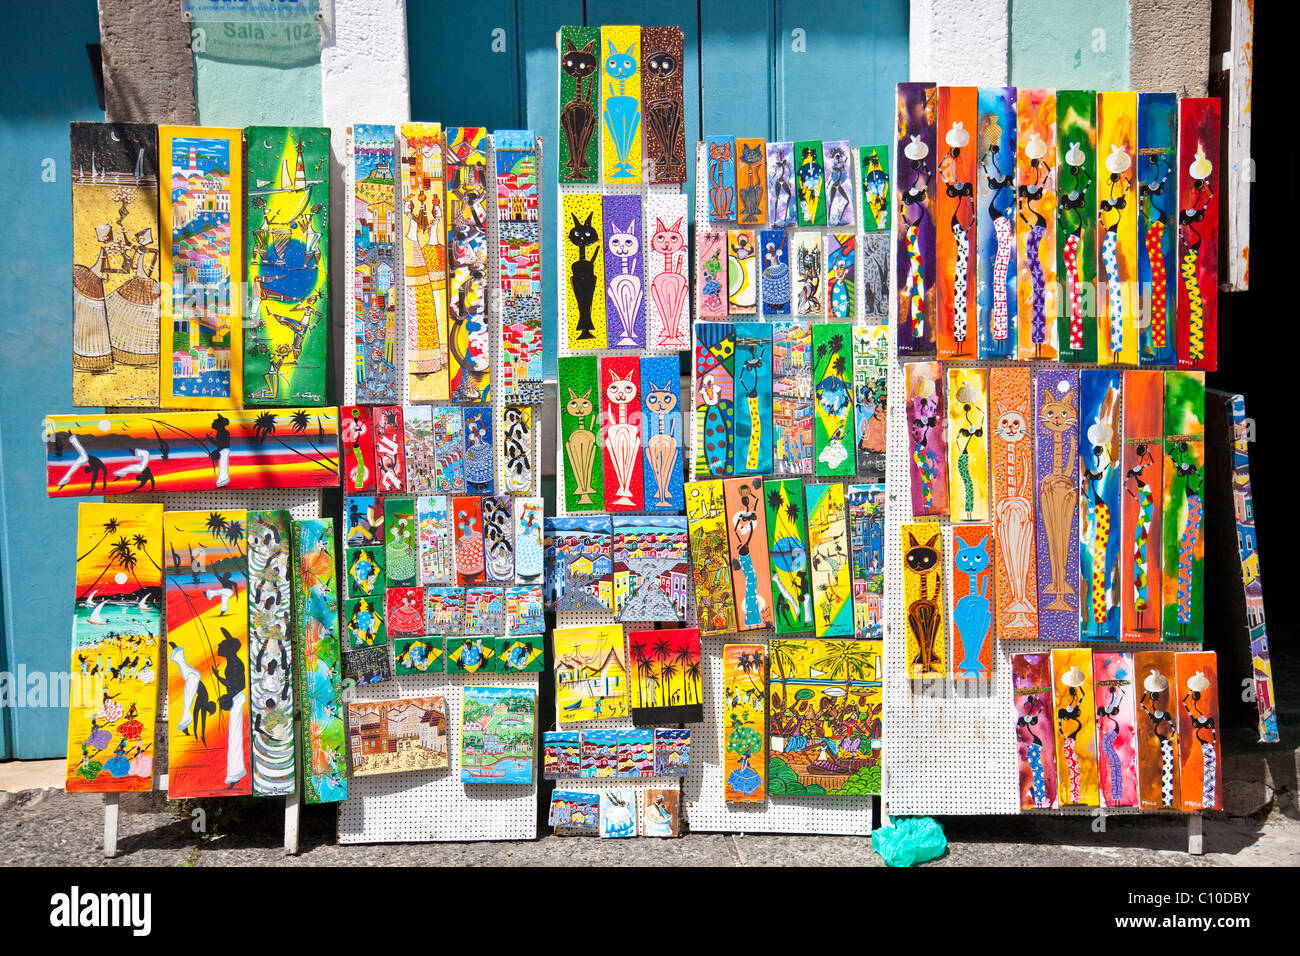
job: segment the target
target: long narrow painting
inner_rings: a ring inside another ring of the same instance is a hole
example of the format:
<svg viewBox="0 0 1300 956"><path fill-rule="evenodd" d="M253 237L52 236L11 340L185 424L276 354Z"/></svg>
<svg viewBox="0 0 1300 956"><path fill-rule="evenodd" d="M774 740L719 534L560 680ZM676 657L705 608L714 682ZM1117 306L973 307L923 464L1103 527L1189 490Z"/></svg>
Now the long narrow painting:
<svg viewBox="0 0 1300 956"><path fill-rule="evenodd" d="M772 584L767 543L766 510L763 504L763 481L758 478L732 478L723 481L723 487L738 631L773 627Z"/></svg>
<svg viewBox="0 0 1300 956"><path fill-rule="evenodd" d="M846 502L852 559L851 567L854 616L854 634L857 639L883 639L885 602L884 574L885 485L881 484L856 484L846 486Z"/></svg>
<svg viewBox="0 0 1300 956"><path fill-rule="evenodd" d="M773 322L772 420L773 436L773 470L775 474L811 475L813 463L813 379L811 327L806 320L788 319Z"/></svg>
<svg viewBox="0 0 1300 956"><path fill-rule="evenodd" d="M903 523L900 529L903 557L903 576L906 630L906 671L909 679L920 679L946 676L947 671L945 620L946 599L942 593L943 566L942 562L943 548L941 528L937 522Z"/></svg>
<svg viewBox="0 0 1300 956"><path fill-rule="evenodd" d="M735 325L735 401L733 415L733 466L736 474L763 475L772 472L772 330L768 323L743 322Z"/></svg>
<svg viewBox="0 0 1300 956"><path fill-rule="evenodd" d="M1017 214L1017 92L1015 88L994 87L979 89L978 149L979 153L977 249L978 354L981 359L1012 359L1017 351L1019 317L1017 288L1018 262L1015 218Z"/></svg>
<svg viewBox="0 0 1300 956"><path fill-rule="evenodd" d="M1052 360L1058 354L1056 240L1057 182L1056 93L1049 89L1019 89L1017 93L1017 214L1016 221L1018 292L1018 357L1023 360Z"/></svg>
<svg viewBox="0 0 1300 956"><path fill-rule="evenodd" d="M1173 93L1138 93L1137 167L1133 177L1138 180L1139 228L1138 281L1140 290L1150 289L1149 297L1144 291L1139 298L1142 313L1139 328L1139 360L1142 365L1166 366L1176 364L1177 304L1180 276L1176 263L1178 198L1177 141L1177 96Z"/></svg>
<svg viewBox="0 0 1300 956"><path fill-rule="evenodd" d="M448 293L449 396L453 401L491 402L491 343L487 312L487 241L486 218L487 194L487 138L485 129L475 127L446 127L444 131L444 171L446 178L447 257L449 274Z"/></svg>
<svg viewBox="0 0 1300 956"><path fill-rule="evenodd" d="M647 356L640 359L640 378L642 386L642 419L644 498L646 511L679 513L684 510L681 388L677 356Z"/></svg>
<svg viewBox="0 0 1300 956"><path fill-rule="evenodd" d="M727 515L722 480L700 480L686 483L685 491L697 620L701 633L706 636L737 631L736 611L732 580L731 561L726 530Z"/></svg>
<svg viewBox="0 0 1300 956"><path fill-rule="evenodd" d="M646 255L647 315L647 346L652 349L680 351L689 348L690 270L688 266L689 250L687 215L687 196L683 194L669 195L652 194L644 198L645 219L650 240Z"/></svg>
<svg viewBox="0 0 1300 956"><path fill-rule="evenodd" d="M634 356L604 356L600 358L601 428L603 436L604 472L608 479L604 491L605 511L644 510L643 426L641 417L642 391L639 360Z"/></svg>
<svg viewBox="0 0 1300 956"><path fill-rule="evenodd" d="M907 427L909 436L909 463L912 513L917 516L947 514L949 509L948 480L948 459L944 433L945 404L942 366L937 362L918 362L905 365Z"/></svg>
<svg viewBox="0 0 1300 956"><path fill-rule="evenodd" d="M1111 650L1096 650L1093 655L1094 687L1099 753L1099 792L1102 805L1108 807L1136 807L1138 803L1135 741L1136 727L1136 703L1133 656L1126 652Z"/></svg>
<svg viewBox="0 0 1300 956"><path fill-rule="evenodd" d="M813 605L810 576L808 535L804 509L804 486L801 478L765 481L763 489L768 537L769 564L772 576L773 607L776 631L780 635L813 632Z"/></svg>
<svg viewBox="0 0 1300 956"><path fill-rule="evenodd" d="M884 325L865 326L856 324L853 329L852 361L853 365L853 398L856 440L856 473L859 478L875 482L884 481L887 444L888 370L888 327Z"/></svg>
<svg viewBox="0 0 1300 956"><path fill-rule="evenodd" d="M248 511L246 524L249 592L250 719L253 789L255 795L275 796L292 794L296 788L296 771L294 717L294 686L296 679L293 658L291 537L287 511Z"/></svg>
<svg viewBox="0 0 1300 956"><path fill-rule="evenodd" d="M168 753L168 794L171 799L252 794L249 741L248 606L246 511L179 512L166 513L164 521L167 613L169 746Z"/></svg>
<svg viewBox="0 0 1300 956"><path fill-rule="evenodd" d="M1165 374L1164 430L1164 484L1162 525L1163 565L1162 632L1165 641L1202 643L1204 639L1205 559L1204 507L1205 479L1205 384L1203 371L1172 371Z"/></svg>
<svg viewBox="0 0 1300 956"><path fill-rule="evenodd" d="M604 182L639 184L642 180L643 140L644 134L642 119L641 27L637 26L604 26L600 28L601 64L601 92L602 134L601 147Z"/></svg>
<svg viewBox="0 0 1300 956"><path fill-rule="evenodd" d="M932 84L900 83L897 88L895 176L898 221L895 255L898 279L897 328L898 352L903 355L934 353L936 346L936 241L935 198L938 185L936 179L936 88Z"/></svg>
<svg viewBox="0 0 1300 956"><path fill-rule="evenodd" d="M1217 368L1217 316L1219 228L1219 204L1220 104L1217 98L1184 98L1179 101L1178 196L1178 258L1180 278L1178 302L1177 343L1179 368L1213 371Z"/></svg>
<svg viewBox="0 0 1300 956"><path fill-rule="evenodd" d="M78 506L67 762L65 789L69 792L144 792L152 790L158 676L161 662L159 645L163 588L163 505L86 502Z"/></svg>
<svg viewBox="0 0 1300 956"><path fill-rule="evenodd" d="M444 181L441 125L414 122L400 127L401 200L403 257L403 287L405 306L408 394L412 402L448 399L448 353L446 228L444 218Z"/></svg>
<svg viewBox="0 0 1300 956"><path fill-rule="evenodd" d="M735 390L735 326L728 323L698 322L695 327L695 350L693 388L695 403L694 414L695 436L695 475L722 476L732 474L734 469L732 433Z"/></svg>
<svg viewBox="0 0 1300 956"><path fill-rule="evenodd" d="M725 644L723 648L723 768L724 800L729 803L760 803L765 801L767 777L765 725L767 686L767 650L763 644Z"/></svg>
<svg viewBox="0 0 1300 956"><path fill-rule="evenodd" d="M977 225L976 200L977 159L981 158L977 142L978 89L968 86L941 86L936 91L938 135L942 137L941 154L937 159L939 183L934 185L935 259L938 266L935 276L936 295L937 354L941 358L971 358L976 352L976 293Z"/></svg>
<svg viewBox="0 0 1300 956"><path fill-rule="evenodd" d="M993 368L991 372L991 460L995 571L994 582L996 631L1003 640L1030 639L1037 637L1037 568L1035 543L1034 428L1035 418L1032 391L1032 371L1026 368Z"/></svg>
<svg viewBox="0 0 1300 956"><path fill-rule="evenodd" d="M1096 277L1097 166L1096 145L1096 95L1094 91L1058 90L1057 95L1058 202L1057 213L1057 270L1062 288L1058 312L1058 337L1061 361L1094 363L1097 358L1096 297L1094 293Z"/></svg>
<svg viewBox="0 0 1300 956"><path fill-rule="evenodd" d="M1122 500L1120 568L1122 619L1122 636L1125 641L1155 640L1160 628L1162 612L1163 561L1164 373L1158 370L1128 370L1124 374L1124 435L1122 469L1123 495Z"/></svg>
<svg viewBox="0 0 1300 956"><path fill-rule="evenodd" d="M601 39L599 27L563 26L559 32L559 92L560 102L559 125L560 129L558 163L559 183L594 183L598 181L598 109L600 87Z"/></svg>
<svg viewBox="0 0 1300 956"><path fill-rule="evenodd" d="M159 402L160 282L158 140L156 127L148 124L71 123L70 129L73 235L73 406L153 406Z"/></svg>
<svg viewBox="0 0 1300 956"><path fill-rule="evenodd" d="M1095 700L1093 693L1092 651L1087 647L1052 650L1051 655L1056 728L1056 761L1058 769L1058 797L1061 806L1099 806Z"/></svg>
<svg viewBox="0 0 1300 956"><path fill-rule="evenodd" d="M1035 478L1037 486L1036 535L1039 639L1055 641L1077 641L1080 635L1079 580L1079 494L1080 472L1077 460L1079 436L1079 375L1077 371L1042 369L1035 373Z"/></svg>
<svg viewBox="0 0 1300 956"><path fill-rule="evenodd" d="M321 404L326 400L328 364L330 256L330 197L329 193L330 131L324 128L255 126L245 129L246 155L245 271L248 290L245 317L243 372L245 404L249 406L283 406L293 404Z"/></svg>
<svg viewBox="0 0 1300 956"><path fill-rule="evenodd" d="M952 581L952 671L954 679L963 680L986 679L991 676L992 654L994 587L993 567L995 546L991 528L987 523L953 526Z"/></svg>
<svg viewBox="0 0 1300 956"><path fill-rule="evenodd" d="M1080 581L1081 634L1087 640L1118 640L1121 629L1121 450L1121 398L1119 369L1083 369L1080 386L1081 418L1079 445L1081 487Z"/></svg>
<svg viewBox="0 0 1300 956"><path fill-rule="evenodd" d="M162 298L160 353L163 357L159 404L166 408L235 409L243 407L243 329L241 319L243 270L240 185L243 181L243 141L240 129L161 126L159 130L160 181L168 184L161 207L161 273L167 283Z"/></svg>
<svg viewBox="0 0 1300 956"><path fill-rule="evenodd" d="M1134 654L1134 679L1140 692L1137 703L1135 741L1138 774L1139 806L1144 810L1174 810L1181 809L1179 725L1181 709L1176 698L1175 652L1171 651L1139 651Z"/></svg>
<svg viewBox="0 0 1300 956"><path fill-rule="evenodd" d="M531 130L498 130L495 134L499 280L501 296L502 392L507 402L534 406L542 402L542 290L538 171L535 136Z"/></svg>
<svg viewBox="0 0 1300 956"><path fill-rule="evenodd" d="M353 337L356 403L366 405L391 404L399 400L396 379L396 285L394 244L397 227L395 179L395 127L385 125L357 125L349 128L348 150L347 205L352 228L348 241L354 245L345 327Z"/></svg>
<svg viewBox="0 0 1300 956"><path fill-rule="evenodd" d="M337 578L335 568L333 519L294 520L290 526L293 539L295 623L297 631L297 670L301 682L303 793L307 804L331 803L348 799L347 758L342 694L343 690Z"/></svg>
<svg viewBox="0 0 1300 956"><path fill-rule="evenodd" d="M676 26L641 27L641 69L642 99L645 121L646 181L652 185L680 184L687 181L683 74L684 68L684 41L682 29Z"/></svg>
<svg viewBox="0 0 1300 956"><path fill-rule="evenodd" d="M1180 753L1180 782L1182 809L1188 812L1222 809L1222 790L1223 774L1221 757L1219 717L1220 693L1215 652L1181 652L1175 655L1176 684L1178 700L1178 737Z"/></svg>
<svg viewBox="0 0 1300 956"><path fill-rule="evenodd" d="M1050 653L1011 654L1012 681L1015 707L1020 806L1022 810L1055 808L1059 804L1056 769L1055 720L1053 709L1051 658Z"/></svg>
<svg viewBox="0 0 1300 956"><path fill-rule="evenodd" d="M989 516L989 485L988 370L981 368L951 368L947 368L947 421L949 473L949 498L952 520L956 522L986 522Z"/></svg>
<svg viewBox="0 0 1300 956"><path fill-rule="evenodd" d="M1138 227L1139 201L1136 176L1137 94L1132 92L1103 92L1098 95L1097 111L1098 199L1099 266L1097 295L1099 358L1101 364L1138 365Z"/></svg>
<svg viewBox="0 0 1300 956"><path fill-rule="evenodd" d="M644 270L645 252L642 246L642 198L635 194L615 194L602 197L602 208L604 245L607 340L610 348L644 348L646 339Z"/></svg>
<svg viewBox="0 0 1300 956"><path fill-rule="evenodd" d="M845 323L817 323L812 325L815 472L818 477L842 477L855 475L856 469L855 417L852 392L852 325Z"/></svg>
<svg viewBox="0 0 1300 956"><path fill-rule="evenodd" d="M579 355L559 358L560 430L564 459L563 477L564 483L565 511L569 513L600 510L603 499L603 456L597 448L597 432L600 427L599 411L601 405L598 357Z"/></svg>
<svg viewBox="0 0 1300 956"><path fill-rule="evenodd" d="M601 195L589 193L566 193L561 198L561 212L565 237L564 252L567 274L564 313L568 347L573 349L606 348L606 299L603 294L605 263L602 240L604 228Z"/></svg>

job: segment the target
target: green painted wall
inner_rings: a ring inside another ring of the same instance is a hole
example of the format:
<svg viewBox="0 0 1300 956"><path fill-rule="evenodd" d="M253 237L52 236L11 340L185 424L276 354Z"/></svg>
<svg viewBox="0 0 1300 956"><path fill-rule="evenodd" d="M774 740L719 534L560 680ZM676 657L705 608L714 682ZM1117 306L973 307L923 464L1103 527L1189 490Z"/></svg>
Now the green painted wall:
<svg viewBox="0 0 1300 956"><path fill-rule="evenodd" d="M1010 84L1015 86L1107 90L1128 89L1130 82L1130 5L1129 0L1010 0Z"/></svg>
<svg viewBox="0 0 1300 956"><path fill-rule="evenodd" d="M319 126L323 123L319 25L313 22L255 25L227 23L195 23L191 31L194 54L194 80L198 124L241 127L246 125Z"/></svg>

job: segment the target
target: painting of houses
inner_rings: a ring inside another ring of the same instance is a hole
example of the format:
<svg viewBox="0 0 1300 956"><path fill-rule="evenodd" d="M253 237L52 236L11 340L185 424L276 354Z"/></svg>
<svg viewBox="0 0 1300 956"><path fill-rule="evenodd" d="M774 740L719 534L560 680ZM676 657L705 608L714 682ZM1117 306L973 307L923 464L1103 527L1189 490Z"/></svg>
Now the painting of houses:
<svg viewBox="0 0 1300 956"><path fill-rule="evenodd" d="M554 629L554 635L557 699L561 723L609 719L629 714L626 649L622 625L598 625Z"/></svg>
<svg viewBox="0 0 1300 956"><path fill-rule="evenodd" d="M435 696L369 701L353 701L348 704L348 731L353 776L373 775L422 770L444 769L448 767L446 708L444 698Z"/></svg>
<svg viewBox="0 0 1300 956"><path fill-rule="evenodd" d="M686 623L687 579L690 573L687 518L678 516L649 518L617 517L612 519L613 586L616 619L620 621L671 621Z"/></svg>
<svg viewBox="0 0 1300 956"><path fill-rule="evenodd" d="M595 517L558 517L545 519L544 555L546 571L544 595L547 608L559 611L586 610L614 610L610 519L606 516Z"/></svg>
<svg viewBox="0 0 1300 956"><path fill-rule="evenodd" d="M466 685L463 689L461 727L461 781L468 784L479 783L530 785L533 781L535 740L536 689L519 686L503 687Z"/></svg>

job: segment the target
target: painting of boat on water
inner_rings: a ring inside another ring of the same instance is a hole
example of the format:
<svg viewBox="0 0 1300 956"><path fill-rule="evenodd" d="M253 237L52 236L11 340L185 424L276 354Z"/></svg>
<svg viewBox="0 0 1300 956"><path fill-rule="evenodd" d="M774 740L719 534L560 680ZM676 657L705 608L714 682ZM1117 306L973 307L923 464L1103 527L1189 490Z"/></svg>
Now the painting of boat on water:
<svg viewBox="0 0 1300 956"><path fill-rule="evenodd" d="M518 686L504 687L467 685L463 689L461 713L461 783L480 783L530 785L533 781L535 739L536 689Z"/></svg>

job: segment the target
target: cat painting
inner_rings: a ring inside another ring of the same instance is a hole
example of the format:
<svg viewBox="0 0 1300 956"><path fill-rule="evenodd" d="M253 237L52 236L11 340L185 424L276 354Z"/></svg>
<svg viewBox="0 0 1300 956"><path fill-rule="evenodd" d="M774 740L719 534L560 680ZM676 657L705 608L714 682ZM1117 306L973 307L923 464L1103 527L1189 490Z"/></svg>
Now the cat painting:
<svg viewBox="0 0 1300 956"><path fill-rule="evenodd" d="M989 669L982 659L989 634L992 617L991 605L990 538L986 528L981 528L985 533L973 544L960 532L974 530L967 528L954 530L954 577L964 575L967 580L966 593L955 601L953 610L954 636L954 656L959 645L963 652L962 660L955 666L955 675L966 678L988 677Z"/></svg>

